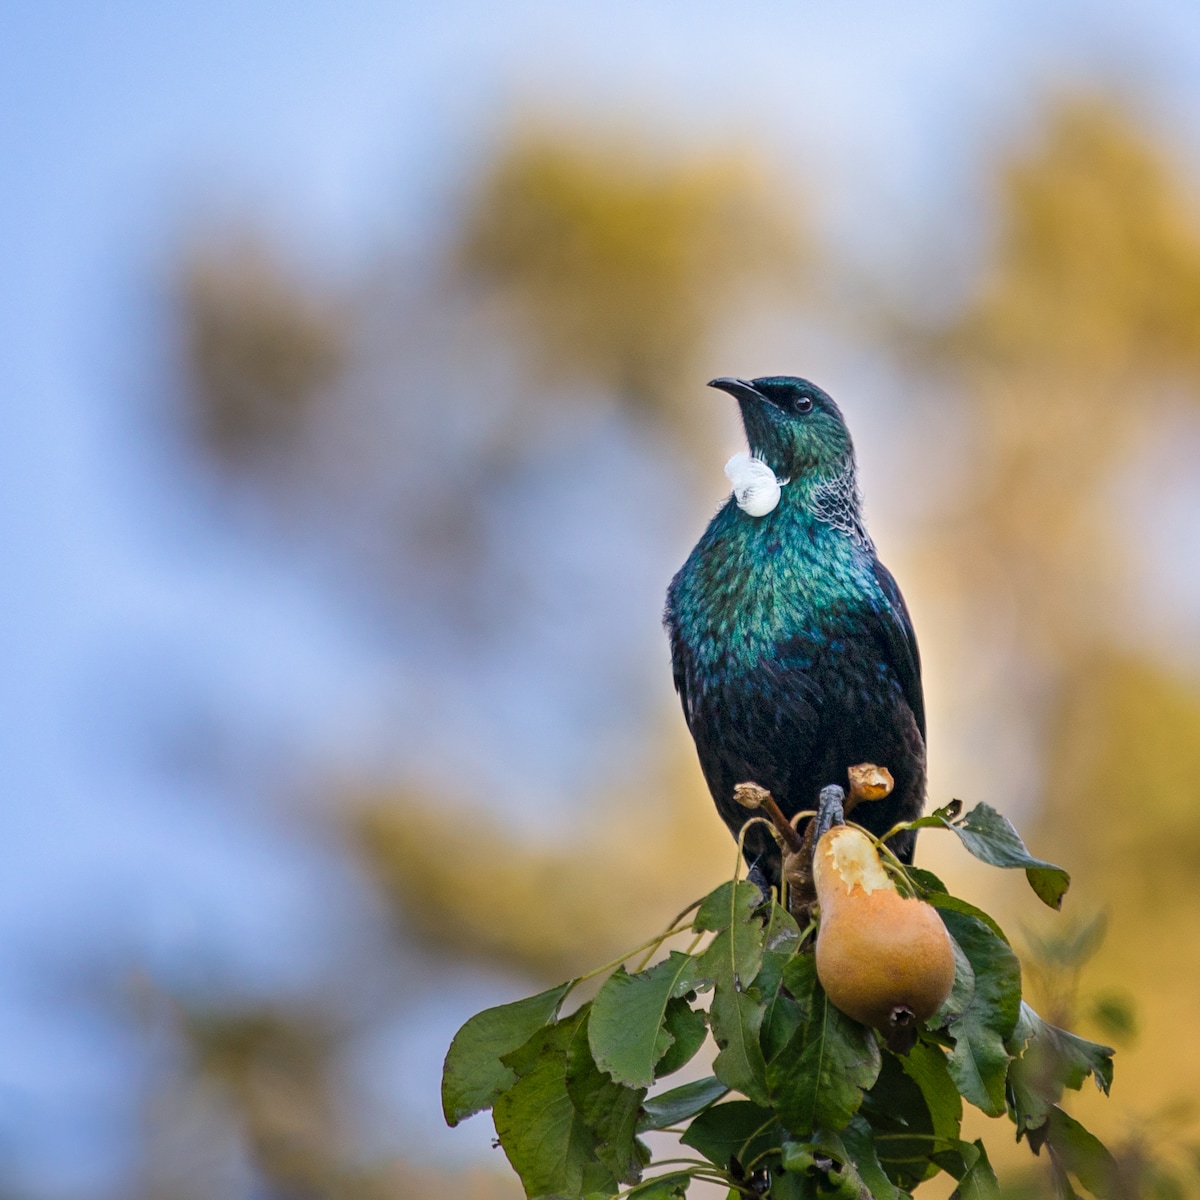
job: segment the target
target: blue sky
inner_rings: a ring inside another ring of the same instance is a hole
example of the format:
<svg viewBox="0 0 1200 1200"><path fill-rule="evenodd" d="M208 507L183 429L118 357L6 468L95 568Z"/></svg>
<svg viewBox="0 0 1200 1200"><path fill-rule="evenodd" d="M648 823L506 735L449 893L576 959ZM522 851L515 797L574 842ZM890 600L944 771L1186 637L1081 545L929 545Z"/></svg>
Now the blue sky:
<svg viewBox="0 0 1200 1200"><path fill-rule="evenodd" d="M212 778L164 796L164 773L142 741L143 721L176 701L176 681L196 681L269 763L311 759L333 764L374 747L404 701L372 631L346 625L327 591L297 562L237 539L174 480L145 415L162 368L160 300L165 258L180 231L214 211L266 212L336 271L394 235L415 244L437 237L446 199L500 124L541 104L675 127L702 142L750 133L805 185L828 235L867 258L888 221L936 230L936 213L975 193L981 150L995 130L1016 130L1049 84L1097 77L1135 88L1193 165L1200 117L1200 13L1192 3L933 4L687 3L226 3L0 4L0 535L7 563L1 592L0 765L6 799L0 819L0 1159L38 1195L116 1194L132 1153L139 1051L120 1031L45 982L123 946L154 960L157 948L191 936L266 988L322 969L307 933L351 918L322 904L321 874L338 870Z"/></svg>

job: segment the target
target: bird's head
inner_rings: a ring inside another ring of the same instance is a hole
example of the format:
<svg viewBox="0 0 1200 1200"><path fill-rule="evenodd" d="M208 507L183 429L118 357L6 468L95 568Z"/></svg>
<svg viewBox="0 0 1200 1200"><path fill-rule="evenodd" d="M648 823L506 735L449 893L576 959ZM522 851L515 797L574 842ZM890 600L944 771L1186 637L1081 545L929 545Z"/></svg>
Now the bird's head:
<svg viewBox="0 0 1200 1200"><path fill-rule="evenodd" d="M853 445L842 414L833 399L819 387L801 378L788 376L771 376L748 380L726 377L712 380L708 385L728 392L737 399L751 454L769 465L778 477L796 481L829 478L853 468Z"/></svg>

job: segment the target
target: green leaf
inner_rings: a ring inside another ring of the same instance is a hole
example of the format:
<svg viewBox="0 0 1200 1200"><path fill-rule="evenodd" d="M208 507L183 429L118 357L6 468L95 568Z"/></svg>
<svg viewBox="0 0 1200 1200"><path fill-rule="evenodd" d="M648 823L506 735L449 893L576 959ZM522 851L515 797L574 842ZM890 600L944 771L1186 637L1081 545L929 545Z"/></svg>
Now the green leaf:
<svg viewBox="0 0 1200 1200"><path fill-rule="evenodd" d="M632 1087L647 1087L654 1081L654 1068L673 1043L673 1035L663 1027L669 1001L692 990L697 963L691 956L673 950L666 960L645 971L630 976L621 967L608 978L593 1001L588 1027L591 1052L596 1064L617 1082Z"/></svg>
<svg viewBox="0 0 1200 1200"><path fill-rule="evenodd" d="M727 1102L710 1107L697 1116L681 1139L682 1144L693 1148L716 1165L727 1169L735 1158L744 1167L764 1152L781 1145L783 1132L771 1110L747 1100Z"/></svg>
<svg viewBox="0 0 1200 1200"><path fill-rule="evenodd" d="M729 1088L713 1075L681 1086L645 1100L642 1107L642 1115L638 1123L638 1132L663 1129L690 1119L728 1093Z"/></svg>
<svg viewBox="0 0 1200 1200"><path fill-rule="evenodd" d="M900 1069L920 1088L930 1119L932 1133L938 1138L958 1138L963 1113L961 1097L950 1073L946 1054L937 1046L918 1042L907 1055L899 1056Z"/></svg>
<svg viewBox="0 0 1200 1200"><path fill-rule="evenodd" d="M761 966L755 983L765 1007L760 1039L764 1056L769 1060L789 1040L800 1020L800 1009L782 986L783 970L795 952L799 941L799 930L791 916L779 904L774 904L764 937L764 949Z"/></svg>
<svg viewBox="0 0 1200 1200"><path fill-rule="evenodd" d="M758 990L740 991L718 982L709 1013L710 1024L719 1050L713 1062L714 1073L728 1086L763 1104L767 1101L766 1066L760 1042L760 1031L765 1012Z"/></svg>
<svg viewBox="0 0 1200 1200"><path fill-rule="evenodd" d="M692 1179L691 1173L677 1171L653 1178L633 1189L627 1194L628 1200L676 1200L685 1196Z"/></svg>
<svg viewBox="0 0 1200 1200"><path fill-rule="evenodd" d="M1111 1085L1113 1073L1113 1049L1081 1038L1046 1022L1027 1005L1022 1003L1020 1024L1027 1043L1020 1056L1011 1065L1008 1076L1008 1094L1018 1137L1041 1127L1054 1106L1061 1098L1064 1088L1079 1090L1089 1075L1093 1077L1098 1088L1107 1094Z"/></svg>
<svg viewBox="0 0 1200 1200"><path fill-rule="evenodd" d="M800 938L800 931L796 922L789 912L779 904L773 901L764 937L765 950L778 952L787 955L794 952Z"/></svg>
<svg viewBox="0 0 1200 1200"><path fill-rule="evenodd" d="M759 1035L765 1011L761 993L750 986L761 970L765 929L752 915L759 900L758 889L744 881L723 885L707 898L696 918L696 929L718 929L716 936L699 960L698 977L715 985L708 1021L719 1049L713 1067L715 1074L730 1087L761 1103L766 1101L765 1066Z"/></svg>
<svg viewBox="0 0 1200 1200"><path fill-rule="evenodd" d="M1005 1112L1005 1085L1010 1057L1005 1044L1015 1029L1020 1011L1021 979L1019 962L1010 947L978 918L950 910L939 910L944 923L971 965L975 978L974 992L965 1011L949 1025L948 1032L956 1042L948 1063L951 1076L963 1097L992 1117Z"/></svg>
<svg viewBox="0 0 1200 1200"><path fill-rule="evenodd" d="M939 1171L934 1160L935 1153L958 1139L963 1104L949 1072L945 1053L935 1045L919 1043L904 1057L884 1050L879 1080L866 1098L858 1120L868 1123L867 1133L873 1138L885 1135L875 1148L880 1168L894 1184L909 1188ZM878 1188L871 1183L867 1173L863 1177L874 1192ZM844 1135L850 1147L850 1135Z"/></svg>
<svg viewBox="0 0 1200 1200"><path fill-rule="evenodd" d="M1048 1116L1044 1141L1056 1166L1076 1177L1080 1184L1100 1200L1122 1200L1128 1190L1123 1186L1118 1167L1112 1155L1099 1140L1060 1108L1053 1106Z"/></svg>
<svg viewBox="0 0 1200 1200"><path fill-rule="evenodd" d="M694 919L693 928L696 932L710 931L717 932L730 928L734 924L748 922L762 901L761 893L755 885L745 880L724 882L704 899Z"/></svg>
<svg viewBox="0 0 1200 1200"><path fill-rule="evenodd" d="M784 1171L773 1176L771 1183L770 1200L814 1200L814 1181L804 1175ZM732 1190L726 1195L726 1200L742 1200L740 1194Z"/></svg>
<svg viewBox="0 0 1200 1200"><path fill-rule="evenodd" d="M974 996L975 988L975 975L969 959L956 941L951 937L952 948L955 959L955 977L951 992L938 1011L928 1022L929 1029L937 1030L946 1028L965 1013L969 1007Z"/></svg>
<svg viewBox="0 0 1200 1200"><path fill-rule="evenodd" d="M785 1171L809 1183L809 1187L799 1189L799 1195L826 1197L830 1200L871 1200L873 1193L862 1177L842 1138L835 1134L824 1131L818 1131L803 1141L786 1141L783 1147L782 1163ZM890 1190L884 1193L890 1197L900 1195L875 1161L879 1176L887 1185Z"/></svg>
<svg viewBox="0 0 1200 1200"><path fill-rule="evenodd" d="M587 1013L583 1010L560 1022L537 1030L524 1045L505 1057L504 1062L517 1074L517 1081L496 1099L492 1112L499 1141L529 1196L579 1196L594 1192L612 1194L618 1189L612 1174L598 1162L595 1152L595 1137L571 1099L567 1085L567 1052Z"/></svg>
<svg viewBox="0 0 1200 1200"><path fill-rule="evenodd" d="M842 1141L862 1180L874 1200L903 1200L904 1195L888 1176L880 1162L872 1129L864 1117L856 1116L842 1132Z"/></svg>
<svg viewBox="0 0 1200 1200"><path fill-rule="evenodd" d="M949 815L949 804L946 808L934 809L928 816L918 817L916 821L907 821L904 825L904 829L954 829L954 818Z"/></svg>
<svg viewBox="0 0 1200 1200"><path fill-rule="evenodd" d="M947 887L937 875L930 871L912 866L907 866L906 870L910 878L920 890L924 898L929 899L931 895L948 893ZM940 827L942 822L934 822Z"/></svg>
<svg viewBox="0 0 1200 1200"><path fill-rule="evenodd" d="M757 919L735 920L719 932L699 959L698 978L714 983L718 989L724 987L739 991L747 989L756 979L762 963L765 929Z"/></svg>
<svg viewBox="0 0 1200 1200"><path fill-rule="evenodd" d="M830 1158L840 1165L851 1160L841 1137L837 1134L818 1130L806 1138L798 1139L788 1138L783 1142L781 1160L784 1170L795 1173L807 1172L813 1168L818 1157Z"/></svg>
<svg viewBox="0 0 1200 1200"><path fill-rule="evenodd" d="M1000 1193L998 1182L981 1140L970 1142L952 1138L951 1144L933 1155L934 1160L959 1182L952 1195L956 1200L999 1200Z"/></svg>
<svg viewBox="0 0 1200 1200"><path fill-rule="evenodd" d="M446 1122L452 1127L475 1113L492 1106L498 1096L515 1083L516 1075L501 1062L502 1057L521 1046L539 1029L554 1018L572 984L568 983L526 999L487 1009L470 1018L457 1033L446 1056L442 1080L442 1103Z"/></svg>
<svg viewBox="0 0 1200 1200"><path fill-rule="evenodd" d="M801 1172L810 1170L818 1158L832 1158L835 1163L850 1163L850 1154L846 1153L846 1145L836 1133L829 1133L827 1129L817 1129L806 1138L787 1138L782 1149L782 1163L785 1171Z"/></svg>
<svg viewBox="0 0 1200 1200"><path fill-rule="evenodd" d="M937 1130L926 1098L919 1083L904 1071L900 1056L884 1050L879 1078L864 1098L860 1117L868 1122L876 1144L876 1151L887 1176L901 1188L909 1191L922 1181L936 1174L941 1168L930 1159L939 1144L934 1139L940 1136L957 1137L957 1126Z"/></svg>
<svg viewBox="0 0 1200 1200"><path fill-rule="evenodd" d="M793 954L789 951L769 950L764 951L762 965L755 985L763 999L765 1012L760 1033L760 1042L765 1060L770 1061L792 1037L803 1018L803 1011L793 998L789 997L782 985L783 971Z"/></svg>
<svg viewBox="0 0 1200 1200"><path fill-rule="evenodd" d="M833 1188L830 1200L871 1200L872 1193L860 1174L854 1161L848 1157L835 1168L825 1173L826 1186Z"/></svg>
<svg viewBox="0 0 1200 1200"><path fill-rule="evenodd" d="M795 1002L780 993L767 1009L760 1033L760 1042L765 1059L768 1065L783 1049L795 1035L804 1018L803 1011Z"/></svg>
<svg viewBox="0 0 1200 1200"><path fill-rule="evenodd" d="M661 1078L677 1071L693 1058L705 1041L708 1031L707 1013L700 1009L693 1009L689 999L685 996L668 1001L664 1022L664 1027L674 1040L655 1068L655 1078Z"/></svg>
<svg viewBox="0 0 1200 1200"><path fill-rule="evenodd" d="M1018 1019L1006 1046L1010 1054L1017 1056L1021 1055L1029 1042L1035 1035L1042 1021L1036 1013L1023 999L1019 1008Z"/></svg>
<svg viewBox="0 0 1200 1200"><path fill-rule="evenodd" d="M1023 868L1034 892L1050 907L1059 909L1070 884L1070 875L1060 867L1031 856L1016 830L1008 819L986 803L980 803L955 824L935 814L921 820L952 830L971 854L985 863L1004 868Z"/></svg>
<svg viewBox="0 0 1200 1200"><path fill-rule="evenodd" d="M962 799L954 798L945 805L934 810L933 816L950 821L954 821L958 819L962 812L964 805Z"/></svg>
<svg viewBox="0 0 1200 1200"><path fill-rule="evenodd" d="M648 1161L648 1152L635 1138L638 1119L646 1088L631 1088L615 1082L595 1065L590 1052L587 1026L589 1018L579 1022L567 1051L566 1064L566 1085L569 1096L579 1114L595 1137L595 1157L622 1183L631 1184L640 1181L642 1168Z"/></svg>
<svg viewBox="0 0 1200 1200"><path fill-rule="evenodd" d="M967 1163L967 1170L960 1179L956 1194L963 1200L998 1200L1000 1193L998 1180L987 1156L983 1142L977 1139L974 1143L964 1145L963 1156ZM972 1160L968 1153L973 1148L977 1153Z"/></svg>
<svg viewBox="0 0 1200 1200"><path fill-rule="evenodd" d="M836 1131L844 1128L862 1103L863 1091L873 1085L881 1068L880 1052L874 1033L844 1015L829 1002L816 976L815 963L811 955L794 956L784 969L784 983L807 1011L806 1020L767 1068L767 1081L782 1122L792 1132L803 1137L817 1129Z"/></svg>
<svg viewBox="0 0 1200 1200"><path fill-rule="evenodd" d="M996 921L987 913L968 902L947 894L934 893L925 897L926 901L932 906L939 909L958 912L972 916L986 924L1000 939L1009 944L1007 936Z"/></svg>

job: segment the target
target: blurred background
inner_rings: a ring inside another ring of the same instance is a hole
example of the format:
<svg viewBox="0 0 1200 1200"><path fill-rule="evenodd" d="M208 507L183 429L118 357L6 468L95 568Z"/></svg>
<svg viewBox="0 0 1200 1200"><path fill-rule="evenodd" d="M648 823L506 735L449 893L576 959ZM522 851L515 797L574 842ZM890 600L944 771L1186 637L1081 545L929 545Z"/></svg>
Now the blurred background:
<svg viewBox="0 0 1200 1200"><path fill-rule="evenodd" d="M19 1199L514 1196L486 1116L446 1130L437 1098L441 1059L456 1027L477 1009L535 991L642 939L730 872L733 847L708 800L672 690L660 614L666 584L726 492L721 465L741 445L733 404L702 384L716 374L800 373L837 397L857 438L870 529L909 599L926 663L933 801L992 802L1076 879L1061 917L927 832L917 859L1002 916L1023 953L1030 997L1044 1015L1119 1047L1112 1100L1071 1096L1072 1109L1120 1153L1133 1196L1200 1195L1200 13L1191 1L936 4L400 2L147 4L0 4L0 519L4 547L0 748L0 1196ZM1014 1195L1044 1186L1008 1123L979 1120Z"/></svg>

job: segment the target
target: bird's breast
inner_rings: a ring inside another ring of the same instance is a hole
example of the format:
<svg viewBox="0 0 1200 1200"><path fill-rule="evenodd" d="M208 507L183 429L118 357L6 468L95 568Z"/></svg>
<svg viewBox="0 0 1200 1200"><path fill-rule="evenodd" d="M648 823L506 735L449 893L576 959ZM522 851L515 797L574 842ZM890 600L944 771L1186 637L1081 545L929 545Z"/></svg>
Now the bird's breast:
<svg viewBox="0 0 1200 1200"><path fill-rule="evenodd" d="M694 577L695 588L690 605L696 629L710 654L737 662L752 663L783 642L827 639L854 630L854 614L873 601L874 579L852 555L814 541L770 535L758 541L712 551Z"/></svg>

